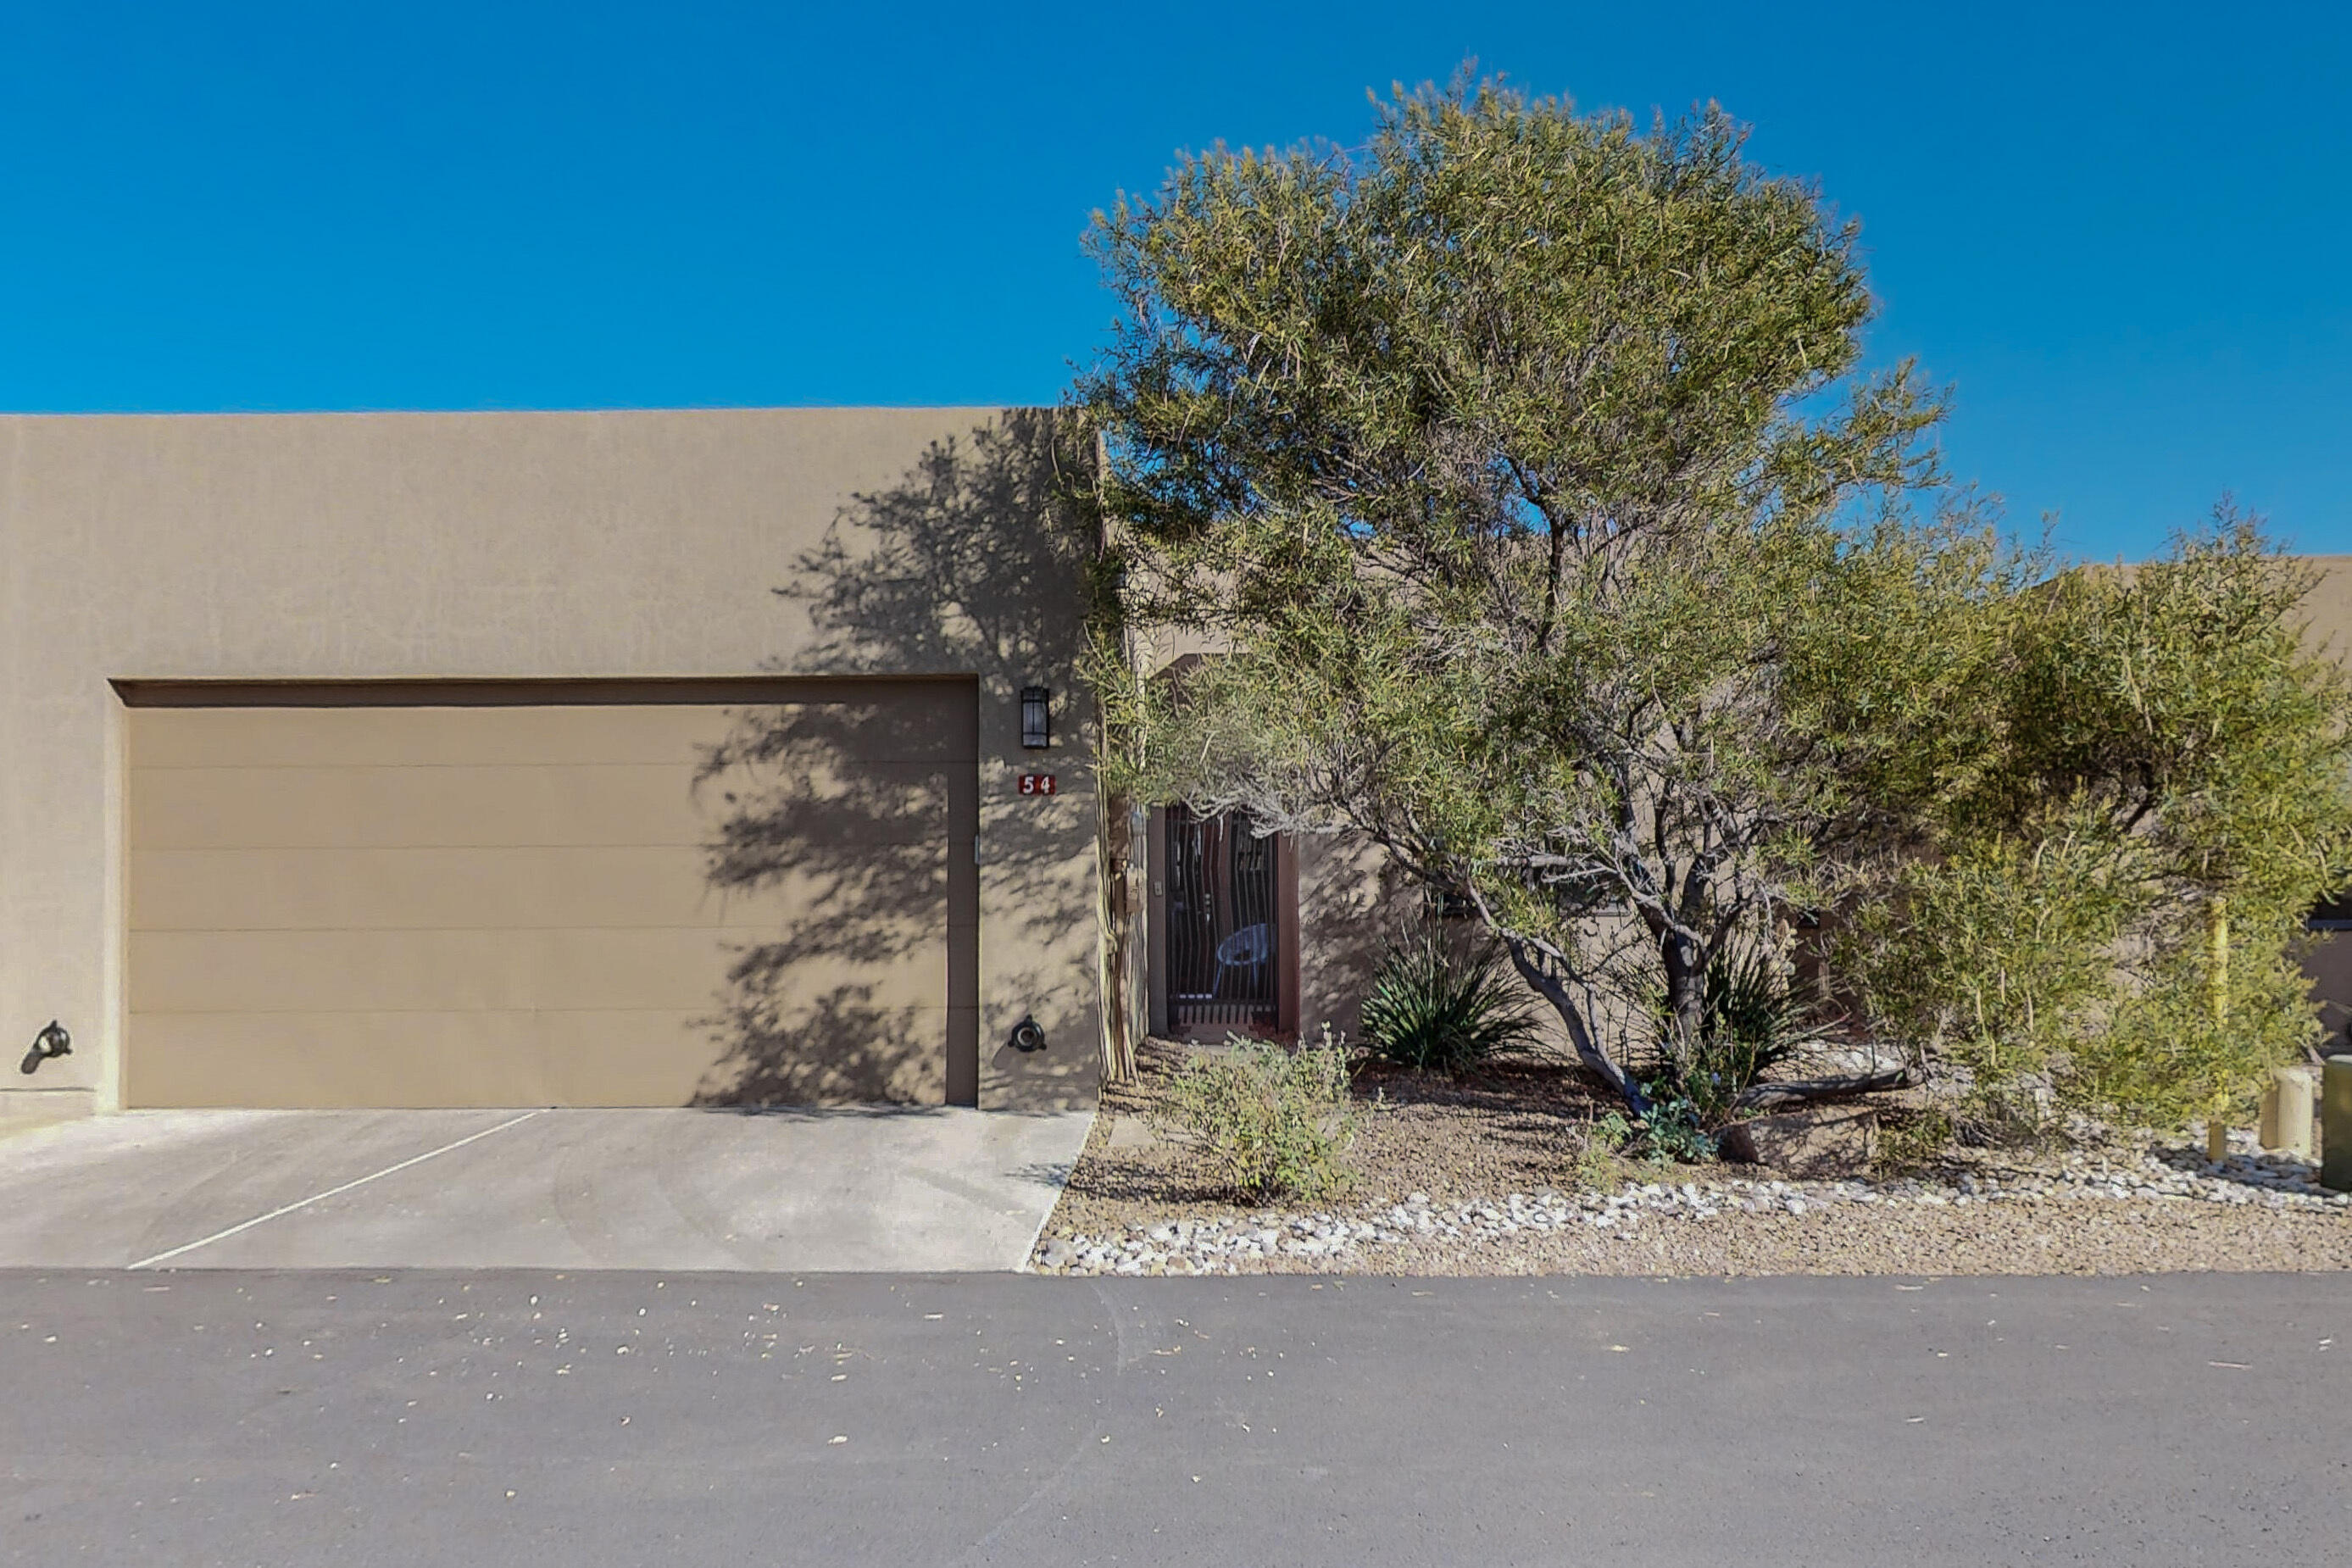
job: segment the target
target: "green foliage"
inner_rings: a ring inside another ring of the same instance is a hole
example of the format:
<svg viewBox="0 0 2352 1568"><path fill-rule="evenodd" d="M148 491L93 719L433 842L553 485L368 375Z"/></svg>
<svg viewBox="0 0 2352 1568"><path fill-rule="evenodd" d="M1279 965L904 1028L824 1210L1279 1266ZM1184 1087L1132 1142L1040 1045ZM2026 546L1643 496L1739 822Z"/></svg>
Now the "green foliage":
<svg viewBox="0 0 2352 1568"><path fill-rule="evenodd" d="M1296 1050L1236 1037L1222 1052L1196 1054L1178 1069L1166 1093L1164 1118L1173 1128L1188 1135L1219 1170L1234 1194L1251 1203L1314 1199L1341 1190L1353 1181L1344 1157L1358 1131L1360 1114L1350 1098L1345 1053L1329 1044Z"/></svg>
<svg viewBox="0 0 2352 1568"><path fill-rule="evenodd" d="M1932 1038L1946 1057L1983 1080L2050 1073L2054 1056L2095 1023L2131 911L2127 879L2118 874L2110 845L2079 819L2051 825L2040 837L1950 837L1940 858L1912 861L1894 872L1891 897L1864 907L1844 949L1847 961L1870 984L1870 1001L1907 1037Z"/></svg>
<svg viewBox="0 0 2352 1568"><path fill-rule="evenodd" d="M1434 935L1424 934L1389 952L1380 966L1361 1011L1363 1040L1375 1054L1414 1069L1456 1071L1527 1040L1533 1031L1524 997L1503 971L1498 955L1489 951L1465 962L1455 958Z"/></svg>
<svg viewBox="0 0 2352 1568"><path fill-rule="evenodd" d="M1630 1134L1630 1127L1617 1112L1612 1112L1602 1124L1597 1124L1579 1142L1571 1179L1578 1189L1614 1193L1624 1185L1627 1173L1619 1153ZM1613 1128L1604 1124L1613 1119Z"/></svg>
<svg viewBox="0 0 2352 1568"><path fill-rule="evenodd" d="M1699 1124L1696 1109L1688 1100L1675 1097L1669 1085L1662 1080L1645 1086L1652 1099L1645 1114L1635 1121L1614 1110L1599 1119L1587 1134L1583 1153L1593 1156L1592 1171L1600 1173L1604 1158L1612 1171L1618 1157L1639 1160L1653 1164L1700 1163L1716 1157L1716 1141ZM1581 1180L1587 1170L1581 1155L1579 1169ZM1588 1181L1584 1184L1600 1186L1603 1183Z"/></svg>
<svg viewBox="0 0 2352 1568"><path fill-rule="evenodd" d="M1661 1078L1643 1086L1651 1102L1630 1147L1640 1157L1657 1163L1698 1163L1713 1159L1717 1152L1715 1140L1703 1125L1699 1107L1680 1093L1674 1082Z"/></svg>
<svg viewBox="0 0 2352 1568"><path fill-rule="evenodd" d="M1662 993L1657 995L1656 1046L1664 1070L1651 1091L1690 1105L1700 1125L1717 1128L1735 1118L1739 1096L1821 1032L1805 1001L1794 993L1776 956L1759 946L1719 953L1703 977L1701 1029L1696 1037L1684 1036Z"/></svg>
<svg viewBox="0 0 2352 1568"><path fill-rule="evenodd" d="M1970 1075L1976 1100L2014 1120L2022 1087L2046 1083L2059 1104L2161 1125L2247 1107L2266 1070L2317 1037L2316 1019L2291 957L2305 912L2352 866L2352 742L2343 676L2306 647L2294 611L2310 580L2247 520L2224 510L2207 531L2177 539L2167 558L2129 571L2073 571L2000 605L1945 722L1945 754L1968 759L1913 792L1903 839L1913 852L1887 874L1879 898L1857 907L1839 954L1864 1005L1891 1030L1924 1042ZM2217 960L2214 921L2224 914L2226 941Z"/></svg>
<svg viewBox="0 0 2352 1568"><path fill-rule="evenodd" d="M1939 1109L1882 1114L1878 1143L1873 1164L1874 1173L1888 1176L1916 1176L1932 1173L1952 1144L1957 1131L1953 1117Z"/></svg>
<svg viewBox="0 0 2352 1568"><path fill-rule="evenodd" d="M1240 806L1268 829L1357 834L1432 890L1466 902L1637 1119L1646 1097L1603 1045L1600 1021L1664 995L1672 1039L1711 1050L1706 977L1796 909L1829 917L1838 994L1853 1026L1967 1072L1988 1106L2047 1088L2061 1101L2157 1121L2236 1103L2312 1026L2284 965L2299 915L2352 864L2345 683L2298 635L2298 573L2234 513L2137 570L2070 570L2006 549L1968 495L1943 487L1928 438L1943 410L1909 368L1857 374L1871 305L1856 236L1813 189L1750 164L1740 128L1716 111L1652 127L1468 80L1399 95L1365 146L1189 156L1156 194L1098 216L1090 245L1128 313L1080 394L1104 440L1105 579L1118 583L1121 640L1099 670L1109 786L1212 810ZM1140 678L1137 644L1171 627L1225 650L1172 687ZM1708 1110L1746 1066L1688 1056L1664 1090ZM2227 900L2228 1016L2211 1018L2219 975L2204 921Z"/></svg>
<svg viewBox="0 0 2352 1568"><path fill-rule="evenodd" d="M1612 1110L1593 1123L1587 1135L1587 1145L1612 1154L1623 1152L1634 1135L1634 1127L1621 1111Z"/></svg>
<svg viewBox="0 0 2352 1568"><path fill-rule="evenodd" d="M1850 225L1802 183L1769 177L1742 156L1743 130L1715 110L1641 134L1628 119L1467 81L1399 96L1361 151L1213 152L1182 161L1156 195L1098 216L1091 246L1129 312L1082 393L1106 437L1105 499L1129 628L1193 627L1226 648L1172 693L1115 673L1104 711L1139 742L1118 749L1117 785L1293 830L1358 832L1435 890L1468 900L1595 1069L1641 1100L1602 1047L1588 997L1633 1003L1659 984L1696 1033L1699 981L1718 949L1807 882L1847 794L1828 730L1891 685L1886 647L1854 627L1937 623L1922 596L1977 591L1968 518L1919 529L1844 526L1851 507L1927 480L1937 403L1907 369L1855 377L1870 301Z"/></svg>
<svg viewBox="0 0 2352 1568"><path fill-rule="evenodd" d="M2133 973L2104 1029L2078 1043L2067 1074L2059 1080L2072 1099L2148 1122L2170 1126L2212 1113L2246 1121L2272 1068L2301 1060L2322 1034L2305 975L2289 951L2300 935L2299 919L2263 931L2233 919L2227 1017L2217 1022L2210 1009L2210 968L2192 948L2161 953Z"/></svg>

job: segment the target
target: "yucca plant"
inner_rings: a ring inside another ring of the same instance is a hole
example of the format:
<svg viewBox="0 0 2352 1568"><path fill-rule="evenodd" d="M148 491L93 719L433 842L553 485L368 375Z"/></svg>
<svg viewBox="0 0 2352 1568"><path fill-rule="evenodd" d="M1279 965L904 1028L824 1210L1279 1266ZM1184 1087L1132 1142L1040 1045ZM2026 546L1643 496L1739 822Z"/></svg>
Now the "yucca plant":
<svg viewBox="0 0 2352 1568"><path fill-rule="evenodd" d="M1490 950L1466 960L1457 959L1430 934L1392 948L1381 964L1362 1007L1362 1038L1372 1051L1387 1060L1415 1069L1456 1071L1529 1038L1533 1028L1526 999L1502 968L1499 954Z"/></svg>
<svg viewBox="0 0 2352 1568"><path fill-rule="evenodd" d="M1765 951L1747 948L1724 953L1703 976L1703 1029L1697 1040L1679 1040L1659 998L1658 1037L1663 1071L1650 1089L1654 1095L1686 1103L1698 1124L1716 1127L1732 1119L1740 1095L1822 1032L1806 1000L1792 990L1780 963Z"/></svg>

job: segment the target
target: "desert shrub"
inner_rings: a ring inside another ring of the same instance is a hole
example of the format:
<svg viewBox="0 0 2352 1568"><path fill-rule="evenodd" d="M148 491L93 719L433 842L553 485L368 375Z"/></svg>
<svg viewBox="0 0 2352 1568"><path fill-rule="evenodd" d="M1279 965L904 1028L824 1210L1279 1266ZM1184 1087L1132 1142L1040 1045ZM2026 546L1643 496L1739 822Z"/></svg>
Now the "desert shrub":
<svg viewBox="0 0 2352 1568"><path fill-rule="evenodd" d="M1936 1168L1956 1137L1956 1123L1949 1113L1940 1109L1928 1108L1913 1110L1882 1110L1878 1142L1874 1162L1874 1173L1888 1176L1909 1176L1925 1174Z"/></svg>
<svg viewBox="0 0 2352 1568"><path fill-rule="evenodd" d="M1635 1149L1643 1158L1659 1163L1696 1163L1714 1159L1717 1153L1716 1142L1702 1122L1698 1108L1689 1099L1678 1096L1665 1080L1654 1080L1644 1087L1650 1100L1650 1110L1638 1127Z"/></svg>
<svg viewBox="0 0 2352 1568"><path fill-rule="evenodd" d="M1353 1178L1344 1161L1360 1117L1351 1100L1345 1052L1330 1042L1297 1050L1236 1037L1223 1052L1194 1055L1177 1070L1167 1090L1160 1121L1189 1138L1213 1164L1234 1194L1251 1203L1317 1198L1344 1188Z"/></svg>
<svg viewBox="0 0 2352 1568"><path fill-rule="evenodd" d="M1617 1126L1612 1129L1595 1124L1579 1142L1572 1173L1573 1183L1579 1190L1617 1192L1626 1184L1625 1164L1620 1154L1624 1143L1627 1127L1621 1117L1615 1117Z"/></svg>
<svg viewBox="0 0 2352 1568"><path fill-rule="evenodd" d="M1533 1029L1526 1001L1492 950L1466 961L1455 959L1434 936L1426 935L1391 950L1381 963L1361 1009L1364 1043L1384 1058L1415 1069L1459 1070L1527 1039Z"/></svg>
<svg viewBox="0 0 2352 1568"><path fill-rule="evenodd" d="M1783 966L1774 955L1759 948L1727 952L1708 967L1703 980L1701 1031L1696 1039L1685 1039L1667 1016L1659 1018L1656 1037L1662 1070L1649 1092L1688 1106L1693 1119L1700 1127L1718 1127L1735 1118L1739 1096L1821 1032L1811 1018L1810 1004L1792 990Z"/></svg>
<svg viewBox="0 0 2352 1568"><path fill-rule="evenodd" d="M2268 542L2256 521L2223 507L2211 524L2130 571L2069 571L2011 602L1990 626L1982 677L1954 691L1950 760L1906 827L1918 846L1847 925L1835 961L1874 1027L1971 1086L1954 1131L1998 1139L2071 1113L2160 1127L2249 1112L2270 1068L2304 1053L2321 1034L2294 953L2306 911L2342 889L2352 854L2352 685L2302 626L2313 577Z"/></svg>
<svg viewBox="0 0 2352 1568"><path fill-rule="evenodd" d="M1613 1110L1596 1122L1587 1136L1587 1150L1597 1150L1603 1157L1634 1159L1655 1164L1700 1162L1716 1157L1716 1142L1701 1126L1690 1101L1672 1097L1662 1080L1643 1086L1650 1098L1650 1112L1638 1121L1630 1121L1621 1113ZM1584 1165L1580 1162L1580 1181L1585 1176ZM1600 1182L1587 1182L1588 1185L1606 1185Z"/></svg>
<svg viewBox="0 0 2352 1568"><path fill-rule="evenodd" d="M2293 944L2300 933L2299 910L2291 909L2266 931L2251 921L2239 921L2226 982L2229 1002L2226 1018L2214 1017L2210 956L2193 950L2153 965L2141 988L2118 1002L2097 1050L2080 1050L2069 1068L2080 1089L2076 1098L2100 1107L2125 1107L2141 1120L2169 1127L2212 1115L2242 1115L2253 1106L2273 1067L2303 1061L2324 1036L2310 993L2311 982L2298 963Z"/></svg>

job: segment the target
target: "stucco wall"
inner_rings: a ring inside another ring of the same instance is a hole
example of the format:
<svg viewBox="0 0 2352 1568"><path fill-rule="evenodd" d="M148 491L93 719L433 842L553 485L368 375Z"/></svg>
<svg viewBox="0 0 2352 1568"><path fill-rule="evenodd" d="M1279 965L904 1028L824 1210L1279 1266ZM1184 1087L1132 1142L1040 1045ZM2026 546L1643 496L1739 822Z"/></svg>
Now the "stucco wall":
<svg viewBox="0 0 2352 1568"><path fill-rule="evenodd" d="M122 708L113 680L955 674L980 679L982 1100L985 1106L1028 1107L1086 1100L1095 1090L1098 1031L1093 795L1072 667L1080 636L1072 546L1044 518L1054 431L1043 415L951 408L0 418L0 1045L13 1055L52 1016L74 1030L75 1055L7 1079L0 1109L24 1113L26 1094L105 1110L118 1102L123 986ZM1055 750L1042 756L1019 746L1017 689L1032 680L1055 690ZM1002 1044L1028 1011L1045 1026L1051 1049L1023 1058ZM1056 772L1061 792L1047 799L1016 795L1021 772Z"/></svg>
<svg viewBox="0 0 2352 1568"><path fill-rule="evenodd" d="M1360 1039L1361 1003L1379 964L1390 947L1422 923L1423 895L1375 846L1350 837L1331 836L1303 838L1298 847L1300 1027L1303 1038L1312 1041L1328 1026L1337 1037Z"/></svg>
<svg viewBox="0 0 2352 1568"><path fill-rule="evenodd" d="M2338 662L2352 666L2352 555L2323 555L2305 558L2304 564L2316 574L2316 580L2300 605L2307 645L2336 658ZM2321 1021L2328 1035L2328 1050L2339 1049L2347 1038L2347 1023L2352 1023L2352 939L2336 931L2318 936L2303 956L2303 967L2312 982L2311 995L2321 1004Z"/></svg>

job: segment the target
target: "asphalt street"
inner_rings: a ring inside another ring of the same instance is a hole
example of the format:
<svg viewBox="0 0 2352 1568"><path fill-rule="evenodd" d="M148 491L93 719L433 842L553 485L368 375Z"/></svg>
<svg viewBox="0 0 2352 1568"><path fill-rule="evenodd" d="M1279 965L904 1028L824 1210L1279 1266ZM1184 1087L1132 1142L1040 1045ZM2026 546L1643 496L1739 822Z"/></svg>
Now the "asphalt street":
<svg viewBox="0 0 2352 1568"><path fill-rule="evenodd" d="M2352 1289L2332 1276L1912 1280L1074 1280L1003 1276L497 1273L0 1273L0 1563L10 1564L1891 1564L2344 1563L2352 1532Z"/></svg>

